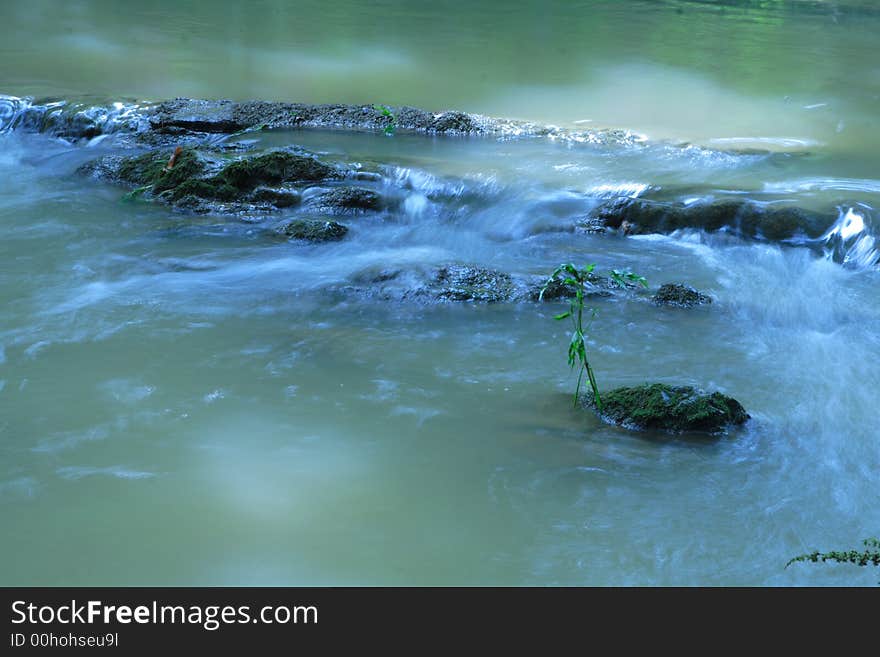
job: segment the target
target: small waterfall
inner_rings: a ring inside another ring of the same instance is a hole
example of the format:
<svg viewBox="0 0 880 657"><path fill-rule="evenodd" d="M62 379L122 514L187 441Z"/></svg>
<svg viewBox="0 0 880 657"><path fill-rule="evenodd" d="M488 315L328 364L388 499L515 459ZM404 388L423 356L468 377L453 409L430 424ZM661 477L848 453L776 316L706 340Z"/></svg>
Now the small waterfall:
<svg viewBox="0 0 880 657"><path fill-rule="evenodd" d="M880 264L880 250L871 218L865 210L851 207L845 210L841 209L839 218L821 239L824 246L826 257L841 264L857 268L870 268Z"/></svg>
<svg viewBox="0 0 880 657"><path fill-rule="evenodd" d="M13 129L21 116L30 105L30 101L26 99L0 94L0 133L8 132Z"/></svg>

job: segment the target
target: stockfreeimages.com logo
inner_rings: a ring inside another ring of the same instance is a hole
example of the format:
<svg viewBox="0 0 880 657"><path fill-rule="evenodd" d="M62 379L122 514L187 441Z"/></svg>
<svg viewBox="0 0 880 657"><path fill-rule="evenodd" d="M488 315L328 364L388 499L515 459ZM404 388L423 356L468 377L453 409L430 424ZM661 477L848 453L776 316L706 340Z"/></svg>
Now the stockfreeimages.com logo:
<svg viewBox="0 0 880 657"><path fill-rule="evenodd" d="M253 613L250 606L227 606L213 605L205 606L161 605L155 600L149 605L109 605L99 601L92 600L82 603L72 600L69 604L53 605L37 605L23 601L15 601L12 605L12 624L98 624L187 624L198 625L209 631L218 630L222 625L255 623L270 624L318 624L318 612L316 606L265 606Z"/></svg>

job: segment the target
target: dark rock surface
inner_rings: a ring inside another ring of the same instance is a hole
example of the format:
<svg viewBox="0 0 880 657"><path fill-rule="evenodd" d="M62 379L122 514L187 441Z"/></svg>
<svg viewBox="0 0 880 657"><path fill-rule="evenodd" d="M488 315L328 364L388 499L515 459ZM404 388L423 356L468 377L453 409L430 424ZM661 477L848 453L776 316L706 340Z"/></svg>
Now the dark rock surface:
<svg viewBox="0 0 880 657"><path fill-rule="evenodd" d="M746 200L724 200L689 204L656 201L626 197L604 203L594 210L587 224L595 231L600 225L629 234L668 233L685 228L699 229L712 232L724 229L744 237L779 241L793 239L801 236L814 239L820 237L835 221L836 217L800 208L762 204Z"/></svg>
<svg viewBox="0 0 880 657"><path fill-rule="evenodd" d="M310 219L297 219L283 225L278 229L280 233L291 239L302 240L312 242L324 242L341 240L348 232L347 227L334 221L326 221Z"/></svg>
<svg viewBox="0 0 880 657"><path fill-rule="evenodd" d="M309 199L308 203L310 207L318 211L333 213L352 213L381 210L383 206L382 196L371 190L358 187L338 187Z"/></svg>
<svg viewBox="0 0 880 657"><path fill-rule="evenodd" d="M700 305L712 303L712 298L685 284L673 283L669 283L661 285L651 300L657 305L688 308Z"/></svg>

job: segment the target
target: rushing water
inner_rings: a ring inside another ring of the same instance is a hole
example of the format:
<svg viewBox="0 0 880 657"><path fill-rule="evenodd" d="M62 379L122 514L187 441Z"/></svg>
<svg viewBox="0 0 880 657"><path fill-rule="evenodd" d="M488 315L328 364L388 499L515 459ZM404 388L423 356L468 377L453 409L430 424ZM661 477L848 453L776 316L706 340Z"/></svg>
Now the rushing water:
<svg viewBox="0 0 880 657"><path fill-rule="evenodd" d="M636 147L600 146L545 139L452 138L308 131L261 134L263 145L299 144L326 157L376 162L388 180L407 183L406 201L378 217L353 219L347 240L313 247L280 242L247 223L178 214L148 203L120 203L122 190L74 176L76 166L114 148L108 141L87 146L15 131L0 135L0 517L0 582L7 584L876 584L877 572L842 566L783 567L790 557L813 548L849 548L878 532L880 299L871 224L879 204L880 12L868 2L776 2L392 3L211 3L172 3L36 2L4 4L0 91L20 95L170 98L175 94L395 103L455 108L567 125L625 127L652 138ZM683 280L714 296L713 306L689 311L658 309L637 298L598 301L592 345L601 386L660 380L717 388L740 399L754 417L746 428L710 445L631 433L571 409L572 378L564 362L565 331L552 320L555 304L411 304L340 294L343 284L370 268L457 261L541 274L566 259L637 270L653 284ZM690 233L629 239L566 231L605 192L663 186L682 197L740 195L841 213L826 251ZM670 146L662 138L716 148Z"/></svg>

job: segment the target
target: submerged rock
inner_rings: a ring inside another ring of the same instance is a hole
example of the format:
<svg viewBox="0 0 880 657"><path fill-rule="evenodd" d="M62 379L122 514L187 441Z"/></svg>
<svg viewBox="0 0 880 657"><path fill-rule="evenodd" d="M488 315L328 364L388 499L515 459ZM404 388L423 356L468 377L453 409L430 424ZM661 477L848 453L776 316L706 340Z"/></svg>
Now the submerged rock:
<svg viewBox="0 0 880 657"><path fill-rule="evenodd" d="M286 208L294 206L300 203L302 197L297 193L292 191L265 187L261 187L254 190L249 197L252 201L259 203L268 203L278 208Z"/></svg>
<svg viewBox="0 0 880 657"><path fill-rule="evenodd" d="M534 301L553 301L574 298L577 290L574 286L565 284L560 278L554 278L548 282L547 278L535 277L530 283L530 299ZM615 289L619 289L610 278L591 272L587 277L587 282L584 288L584 297L608 297L613 295Z"/></svg>
<svg viewBox="0 0 880 657"><path fill-rule="evenodd" d="M687 432L720 433L730 426L744 424L750 417L739 401L718 392L705 393L690 386L673 386L657 383L631 387L622 387L601 394L602 410L601 417L611 423L634 429L653 430L675 433ZM595 410L595 402L590 398L585 402Z"/></svg>
<svg viewBox="0 0 880 657"><path fill-rule="evenodd" d="M662 285L651 299L656 305L688 308L700 305L712 303L712 298L687 285L676 283L668 283Z"/></svg>
<svg viewBox="0 0 880 657"><path fill-rule="evenodd" d="M656 201L630 197L614 199L597 207L586 223L595 230L600 225L630 234L667 233L686 228L698 229L712 232L724 229L746 237L780 241L804 236L813 239L820 237L834 221L834 217L796 207L777 207L746 200L726 200L688 204Z"/></svg>
<svg viewBox="0 0 880 657"><path fill-rule="evenodd" d="M436 273L435 280L436 296L440 299L459 301L500 302L510 300L514 292L514 284L510 275L493 269L471 266L449 265L440 268Z"/></svg>
<svg viewBox="0 0 880 657"><path fill-rule="evenodd" d="M328 221L304 219L297 219L286 224L279 228L279 232L292 239L296 239L313 242L339 241L347 234L348 229L345 225L332 221Z"/></svg>
<svg viewBox="0 0 880 657"><path fill-rule="evenodd" d="M350 213L355 212L377 211L381 209L383 204L381 195L368 189L357 187L339 187L323 193L309 199L309 205L316 210L324 212Z"/></svg>

